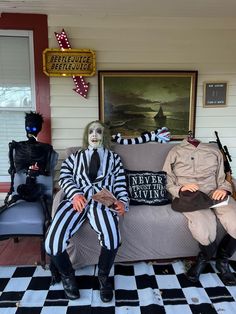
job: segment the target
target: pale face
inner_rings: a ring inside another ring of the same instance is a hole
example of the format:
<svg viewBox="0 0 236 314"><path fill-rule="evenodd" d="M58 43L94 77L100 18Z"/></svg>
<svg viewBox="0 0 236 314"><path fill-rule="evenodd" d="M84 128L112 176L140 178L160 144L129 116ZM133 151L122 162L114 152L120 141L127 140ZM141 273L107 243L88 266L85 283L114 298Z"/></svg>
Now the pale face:
<svg viewBox="0 0 236 314"><path fill-rule="evenodd" d="M88 130L88 141L89 145L93 148L97 148L101 146L102 146L103 140L103 134L104 128L99 123L95 122L91 124Z"/></svg>

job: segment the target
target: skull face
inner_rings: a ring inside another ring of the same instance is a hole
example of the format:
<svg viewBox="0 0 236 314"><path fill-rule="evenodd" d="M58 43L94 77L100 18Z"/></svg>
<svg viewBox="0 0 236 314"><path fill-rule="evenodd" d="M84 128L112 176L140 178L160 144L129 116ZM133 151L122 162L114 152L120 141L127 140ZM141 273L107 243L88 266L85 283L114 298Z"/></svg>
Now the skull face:
<svg viewBox="0 0 236 314"><path fill-rule="evenodd" d="M96 122L95 122L91 124L88 130L88 141L89 145L93 148L97 148L102 146L103 140L103 133L104 129L102 125Z"/></svg>

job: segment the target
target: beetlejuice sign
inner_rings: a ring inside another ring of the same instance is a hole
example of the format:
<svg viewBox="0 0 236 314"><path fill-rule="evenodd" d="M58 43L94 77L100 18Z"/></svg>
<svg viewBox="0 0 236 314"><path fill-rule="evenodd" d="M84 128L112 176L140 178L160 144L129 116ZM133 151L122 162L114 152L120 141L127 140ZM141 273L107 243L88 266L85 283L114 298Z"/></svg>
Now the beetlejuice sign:
<svg viewBox="0 0 236 314"><path fill-rule="evenodd" d="M89 83L86 83L84 76L92 76L96 73L95 52L89 49L72 49L70 45L69 40L66 33L63 28L61 33L55 33L56 38L61 49L45 49L43 53L43 70L46 75L51 76L71 76L75 85L74 91L79 94L86 99L88 93L89 87Z"/></svg>

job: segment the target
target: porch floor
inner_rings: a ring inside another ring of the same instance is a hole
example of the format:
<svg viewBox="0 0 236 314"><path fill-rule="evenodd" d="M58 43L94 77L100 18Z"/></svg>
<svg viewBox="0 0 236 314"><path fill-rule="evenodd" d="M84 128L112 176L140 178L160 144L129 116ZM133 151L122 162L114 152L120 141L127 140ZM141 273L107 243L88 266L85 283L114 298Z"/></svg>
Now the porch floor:
<svg viewBox="0 0 236 314"><path fill-rule="evenodd" d="M236 287L225 286L222 282L220 275L216 270L214 260L209 264L205 272L201 275L199 283L194 284L188 280L184 274L189 261L177 260L171 263L143 262L126 264L117 264L112 268L110 276L115 288L113 300L108 303L102 303L99 296L99 288L97 274L97 265L84 267L76 271L76 278L81 295L80 299L73 301L66 299L61 282L50 287L50 271L38 265L40 258L40 241L36 238L20 238L19 243L15 243L11 240L0 241L0 313L9 314L51 314L53 309L60 314L145 314L200 314L236 314ZM231 270L236 274L236 263L231 261Z"/></svg>

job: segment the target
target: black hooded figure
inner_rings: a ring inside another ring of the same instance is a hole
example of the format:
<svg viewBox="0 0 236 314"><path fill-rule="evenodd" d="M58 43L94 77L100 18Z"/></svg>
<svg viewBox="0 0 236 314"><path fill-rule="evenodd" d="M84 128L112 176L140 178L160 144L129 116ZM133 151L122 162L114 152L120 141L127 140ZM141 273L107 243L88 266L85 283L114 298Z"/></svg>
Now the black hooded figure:
<svg viewBox="0 0 236 314"><path fill-rule="evenodd" d="M4 204L1 208L0 212L4 210L12 204L21 199L28 201L34 201L39 198L41 193L40 186L36 184L36 177L39 175L44 175L46 176L50 174L50 164L51 154L53 150L52 146L49 144L37 141L37 136L41 130L44 121L41 114L35 112L25 113L25 129L28 140L19 142L13 141L9 143L9 157L10 167L8 171L11 176L11 187L5 199ZM14 191L14 174L19 171L23 171L26 175L26 183L18 186L16 194L12 195ZM11 199L9 199L11 195Z"/></svg>
<svg viewBox="0 0 236 314"><path fill-rule="evenodd" d="M15 170L16 171L24 170L28 171L30 166L31 167L35 165L35 163L38 168L38 174L47 175L49 174L50 154L51 156L52 146L48 144L39 142L37 140L37 136L41 130L43 123L43 119L42 115L38 113L31 112L25 114L25 127L26 133L28 140L19 142L13 141L9 144L9 157L11 162L11 149L15 149L14 165L10 162L11 166L10 165L9 173Z"/></svg>

